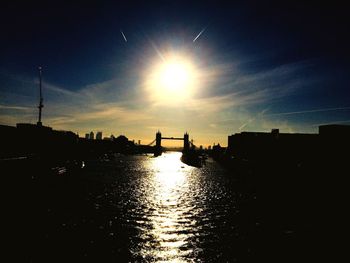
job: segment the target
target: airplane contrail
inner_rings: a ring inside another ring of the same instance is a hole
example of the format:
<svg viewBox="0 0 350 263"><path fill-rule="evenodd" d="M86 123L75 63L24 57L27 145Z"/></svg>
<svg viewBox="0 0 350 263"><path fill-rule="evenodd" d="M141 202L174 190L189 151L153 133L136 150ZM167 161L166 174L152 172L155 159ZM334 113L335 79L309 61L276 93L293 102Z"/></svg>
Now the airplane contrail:
<svg viewBox="0 0 350 263"><path fill-rule="evenodd" d="M350 120L341 120L339 121L330 122L324 123L320 123L311 125L311 127L316 127L324 125L340 124L341 123L349 123L350 121Z"/></svg>
<svg viewBox="0 0 350 263"><path fill-rule="evenodd" d="M126 43L127 41L127 39L125 35L121 29L120 31L125 41Z"/></svg>
<svg viewBox="0 0 350 263"><path fill-rule="evenodd" d="M206 29L207 28L203 28L199 33L193 40L194 43L201 35Z"/></svg>
<svg viewBox="0 0 350 263"><path fill-rule="evenodd" d="M249 124L254 121L259 117L264 115L269 109L270 108L265 108L267 109L264 109L260 112L254 117L250 119L245 123L241 126L239 128L240 131Z"/></svg>
<svg viewBox="0 0 350 263"><path fill-rule="evenodd" d="M300 111L288 112L276 113L266 114L269 116L277 116L286 115L303 114L308 113L325 112L332 111L349 110L350 108L350 107L339 107L335 108L328 108L318 109L308 110Z"/></svg>

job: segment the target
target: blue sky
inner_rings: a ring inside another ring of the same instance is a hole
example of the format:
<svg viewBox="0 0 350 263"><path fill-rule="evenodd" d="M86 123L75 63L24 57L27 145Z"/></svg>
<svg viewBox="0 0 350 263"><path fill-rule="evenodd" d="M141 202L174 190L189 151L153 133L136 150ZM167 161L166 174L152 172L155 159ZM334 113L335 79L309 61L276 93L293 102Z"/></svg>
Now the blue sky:
<svg viewBox="0 0 350 263"><path fill-rule="evenodd" d="M152 141L158 128L165 135L178 136L188 131L196 144L227 143L227 135L242 131L267 131L277 127L283 132L317 132L318 124L350 122L349 59L348 19L345 13L346 8L335 2L332 6L307 4L287 1L283 5L268 1L258 3L253 1L224 3L216 2L204 2L163 1L124 5L100 0L95 3L55 1L49 3L12 1L5 4L1 12L0 101L0 123L10 125L20 122L36 122L38 98L38 65L43 67L44 108L43 123L57 129L71 130L82 135L91 130L102 130L105 136L123 134L131 139L140 140L145 143ZM196 87L184 100L155 100L155 91L147 89L147 80L152 73L152 66L173 54L177 54L191 62L196 71ZM202 30L202 35L193 41Z"/></svg>

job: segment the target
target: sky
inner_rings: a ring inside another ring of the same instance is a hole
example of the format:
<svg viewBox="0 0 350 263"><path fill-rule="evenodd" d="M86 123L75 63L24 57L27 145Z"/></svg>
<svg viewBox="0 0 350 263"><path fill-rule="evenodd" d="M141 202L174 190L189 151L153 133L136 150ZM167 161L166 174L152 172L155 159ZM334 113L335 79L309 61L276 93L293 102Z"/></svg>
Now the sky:
<svg viewBox="0 0 350 263"><path fill-rule="evenodd" d="M82 136L91 131L102 131L104 136L122 134L146 145L155 138L156 131L160 130L164 136L181 137L186 130L196 145L227 144L227 135L245 131L269 131L274 128L279 128L281 132L317 133L319 124L350 124L350 81L349 20L346 7L339 2L333 1L327 5L315 2L281 1L233 1L229 3L217 1L147 1L143 4L128 2L128 6L118 1L7 1L1 5L0 20L0 124L13 125L19 122L37 123L39 92L38 66L43 67L43 124L58 130L70 130ZM166 92L156 82L160 66L174 58L189 65L191 81L181 90Z"/></svg>

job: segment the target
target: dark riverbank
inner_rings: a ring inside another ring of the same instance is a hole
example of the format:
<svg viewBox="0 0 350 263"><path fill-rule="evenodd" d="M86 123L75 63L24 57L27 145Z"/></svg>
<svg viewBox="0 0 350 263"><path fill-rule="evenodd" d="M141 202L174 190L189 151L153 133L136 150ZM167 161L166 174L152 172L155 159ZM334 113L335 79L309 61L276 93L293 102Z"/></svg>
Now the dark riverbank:
<svg viewBox="0 0 350 263"><path fill-rule="evenodd" d="M109 222L106 217L111 215L107 212L110 208L108 203L97 204L96 200L107 194L111 194L112 181L104 170L109 170L102 161L96 161L99 165L95 167L98 171L91 172L92 164L88 169L69 169L64 166L52 167L46 165L39 160L22 160L9 162L2 166L11 178L7 185L9 196L9 230L8 236L14 251L19 251L15 255L20 257L19 261L26 262L74 262L87 260L92 261L105 261L122 259L123 262L132 259L128 253L127 243L128 239L127 232L117 218L113 218L113 227L121 229L117 237L112 237L107 229ZM61 174L59 168L64 169Z"/></svg>
<svg viewBox="0 0 350 263"><path fill-rule="evenodd" d="M16 127L3 125L0 125L0 144L2 148L0 152L0 161L11 159L22 159L39 160L43 163L51 165L60 165L67 162L81 161L87 159L99 158L101 156L107 154L113 154L117 153L128 154L153 153L154 147L146 145L138 145L123 135L116 137L101 139L90 139L82 138L70 131L65 131L55 130L50 127L24 123L18 123Z"/></svg>
<svg viewBox="0 0 350 263"><path fill-rule="evenodd" d="M248 198L245 208L261 216L261 225L258 231L253 235L257 245L256 249L261 252L261 256L277 262L308 262L318 260L327 260L342 259L345 244L340 241L344 235L343 231L348 228L344 208L348 200L347 179L346 175L349 168L347 157L341 151L340 146L336 144L323 149L311 157L301 160L297 158L286 158L280 155L262 155L261 158L245 159L233 158L229 156L219 158L219 162L230 174L235 175L246 193L252 192L257 199L253 203Z"/></svg>

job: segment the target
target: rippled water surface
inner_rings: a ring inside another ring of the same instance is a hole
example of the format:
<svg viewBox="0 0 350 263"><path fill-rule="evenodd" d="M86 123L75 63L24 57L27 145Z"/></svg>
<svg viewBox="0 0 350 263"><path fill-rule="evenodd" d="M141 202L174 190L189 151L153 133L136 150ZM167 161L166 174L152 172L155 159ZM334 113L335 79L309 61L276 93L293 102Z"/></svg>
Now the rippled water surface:
<svg viewBox="0 0 350 263"><path fill-rule="evenodd" d="M129 156L117 155L112 157L86 161L84 169L66 174L50 176L44 171L42 175L32 176L32 185L36 188L27 195L34 197L26 202L31 220L28 226L28 248L33 262L51 262L55 259L60 262L84 261L103 262L226 262L245 261L254 251L250 237L253 229L260 223L250 211L255 211L252 205L243 205L248 199L254 201L254 194L250 194L237 187L237 182L234 175L224 170L210 158L202 168L191 167L180 161L181 153L169 152L157 157L146 155ZM34 164L34 171L38 167Z"/></svg>
<svg viewBox="0 0 350 263"><path fill-rule="evenodd" d="M6 170L12 173L8 175L10 192L8 196L12 209L4 215L11 215L8 227L15 242L17 253L26 259L19 262L262 262L305 262L305 254L311 259L320 252L317 234L322 227L315 229L314 224L320 219L313 212L317 203L321 204L310 190L314 180L305 181L308 174L298 174L298 167L285 171L270 166L266 169L245 166L241 169L225 170L210 158L202 168L191 167L180 161L181 153L169 152L157 157L146 155L115 155L85 161L84 169L67 168L62 172L60 167L53 168L40 160L19 161L8 163Z"/></svg>
<svg viewBox="0 0 350 263"><path fill-rule="evenodd" d="M200 253L202 249L200 238L210 234L210 229L215 227L215 223L211 218L213 213L217 212L214 218L219 219L226 211L231 202L224 204L220 207L220 212L212 210L208 205L209 199L226 199L232 201L228 197L228 193L223 192L219 185L214 182L209 182L205 176L209 176L210 171L203 169L198 169L185 165L181 162L179 153L169 153L157 158L152 158L140 163L146 172L143 176L139 178L137 185L133 189L133 200L135 207L129 214L134 226L139 229L138 237L140 238L138 243L132 249L133 254L146 258L150 258L161 261L186 261L186 259L196 258L196 254Z"/></svg>
<svg viewBox="0 0 350 263"><path fill-rule="evenodd" d="M227 258L235 255L233 250L237 250L237 245L234 241L239 239L240 235L234 217L239 212L236 206L237 194L229 187L235 182L227 176L216 163L210 161L201 169L186 165L180 161L181 153L170 152L156 158L149 156L130 157L113 161L108 164L110 167L107 171L112 182L108 192L96 200L96 207L103 207L107 199L116 210L116 217L111 219L110 225L116 219L124 226L121 231L127 232L129 249L132 259L159 262L188 262L206 259L217 259L223 256ZM116 235L111 227L111 234Z"/></svg>

